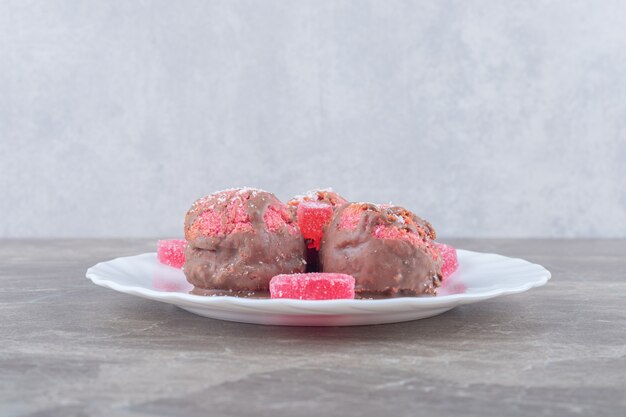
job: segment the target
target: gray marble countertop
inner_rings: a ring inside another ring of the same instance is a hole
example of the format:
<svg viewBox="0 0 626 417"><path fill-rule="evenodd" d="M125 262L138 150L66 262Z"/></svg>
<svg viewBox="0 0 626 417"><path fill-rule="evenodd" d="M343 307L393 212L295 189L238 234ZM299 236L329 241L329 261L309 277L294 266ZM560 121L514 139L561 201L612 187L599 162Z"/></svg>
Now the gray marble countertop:
<svg viewBox="0 0 626 417"><path fill-rule="evenodd" d="M451 242L463 248L525 258L546 266L554 276L546 287L457 308L438 317L400 324L339 328L272 327L224 322L195 316L173 306L125 295L94 285L83 277L87 268L97 262L119 256L154 251L156 240L0 240L0 416L221 416L287 416L308 415L331 416L551 416L578 415L597 416L626 416L626 240L457 240Z"/></svg>

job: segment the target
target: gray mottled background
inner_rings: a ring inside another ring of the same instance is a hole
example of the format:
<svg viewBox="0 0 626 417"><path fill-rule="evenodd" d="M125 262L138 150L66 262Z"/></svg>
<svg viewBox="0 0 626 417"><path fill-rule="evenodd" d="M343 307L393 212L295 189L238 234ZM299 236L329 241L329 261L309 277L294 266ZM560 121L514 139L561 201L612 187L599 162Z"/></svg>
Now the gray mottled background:
<svg viewBox="0 0 626 417"><path fill-rule="evenodd" d="M148 1L110 2L0 0L0 237L93 236L180 236L183 214L194 199L214 190L240 185L263 187L284 198L317 186L331 186L352 200L389 201L407 206L433 222L443 236L626 237L626 3L622 1Z"/></svg>

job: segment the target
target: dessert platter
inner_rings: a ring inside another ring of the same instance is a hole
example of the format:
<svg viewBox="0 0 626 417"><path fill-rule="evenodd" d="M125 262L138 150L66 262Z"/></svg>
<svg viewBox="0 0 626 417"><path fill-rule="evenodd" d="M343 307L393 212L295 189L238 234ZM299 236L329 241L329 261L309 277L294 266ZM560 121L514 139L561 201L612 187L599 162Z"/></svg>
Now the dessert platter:
<svg viewBox="0 0 626 417"><path fill-rule="evenodd" d="M414 320L440 314L457 306L508 294L518 293L546 284L551 274L542 266L519 259L458 249L437 241L434 226L405 208L388 204L351 202L330 189L314 190L283 203L271 192L250 188L236 188L213 193L194 202L186 214L184 222L184 239L158 240L157 252L115 259L90 267L86 275L93 283L121 292L176 305L197 315L226 320L261 324L330 326L376 324Z"/></svg>

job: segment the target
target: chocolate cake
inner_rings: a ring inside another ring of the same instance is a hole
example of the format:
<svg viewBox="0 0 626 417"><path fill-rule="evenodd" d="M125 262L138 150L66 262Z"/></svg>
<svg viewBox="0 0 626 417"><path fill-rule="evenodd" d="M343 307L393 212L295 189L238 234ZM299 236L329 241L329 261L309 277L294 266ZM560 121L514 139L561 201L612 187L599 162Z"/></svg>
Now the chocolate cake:
<svg viewBox="0 0 626 417"><path fill-rule="evenodd" d="M436 234L431 224L402 207L367 203L352 203L340 207L336 210L330 224L326 227L319 252L321 267L324 272L334 272L352 275L356 281L355 291L360 297L436 295L436 288L440 285L442 260L434 242Z"/></svg>
<svg viewBox="0 0 626 417"><path fill-rule="evenodd" d="M272 194L261 190L244 188L220 191L200 199L193 203L186 215L184 231L188 245L185 252L186 261L183 269L188 281L200 290L259 291L269 291L269 280L275 275L304 272L306 267L305 256L305 243L294 217L287 207Z"/></svg>

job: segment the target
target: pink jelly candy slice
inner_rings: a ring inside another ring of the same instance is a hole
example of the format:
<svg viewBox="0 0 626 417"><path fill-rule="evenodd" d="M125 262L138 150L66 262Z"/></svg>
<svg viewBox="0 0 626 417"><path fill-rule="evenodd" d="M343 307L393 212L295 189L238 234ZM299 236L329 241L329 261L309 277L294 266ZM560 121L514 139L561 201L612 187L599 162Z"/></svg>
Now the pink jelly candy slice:
<svg viewBox="0 0 626 417"><path fill-rule="evenodd" d="M319 250L323 234L323 229L325 225L329 223L333 213L333 207L329 204L321 202L316 202L302 201L298 206L297 212L298 224L304 238L308 240L308 247Z"/></svg>
<svg viewBox="0 0 626 417"><path fill-rule="evenodd" d="M283 298L307 300L353 299L355 295L355 279L350 275L335 273L302 273L300 274L282 274L273 277L270 282L270 290L271 298Z"/></svg>
<svg viewBox="0 0 626 417"><path fill-rule="evenodd" d="M458 269L458 261L456 249L452 246L440 243L435 243L440 252L441 256L443 260L442 273L444 281L453 273Z"/></svg>
<svg viewBox="0 0 626 417"><path fill-rule="evenodd" d="M159 240L157 247L157 259L162 263L177 268L182 268L185 262L185 258L184 251L187 244L186 240L174 239L168 240Z"/></svg>

